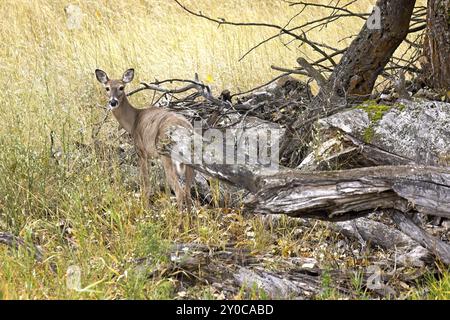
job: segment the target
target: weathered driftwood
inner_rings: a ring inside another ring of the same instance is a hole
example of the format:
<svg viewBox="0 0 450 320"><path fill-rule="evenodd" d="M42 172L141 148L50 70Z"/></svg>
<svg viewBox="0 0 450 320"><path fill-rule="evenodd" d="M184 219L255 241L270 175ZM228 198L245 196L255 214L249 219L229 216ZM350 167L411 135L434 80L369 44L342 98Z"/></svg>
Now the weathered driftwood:
<svg viewBox="0 0 450 320"><path fill-rule="evenodd" d="M435 254L444 264L449 265L450 263L450 245L432 236L425 231L414 223L410 218L403 213L396 210L391 211L391 216L393 220L398 226L401 231Z"/></svg>
<svg viewBox="0 0 450 320"><path fill-rule="evenodd" d="M203 153L203 160L192 163L192 159L187 155L174 152L173 144L168 143L158 146L163 154L177 154L180 161L187 163L202 173L218 178L245 189L251 193L245 200L246 208L258 213L282 213L292 216L311 217L330 220L354 218L379 208L394 208L403 211L414 209L423 213L445 217L450 217L450 170L444 167L416 166L384 166L313 173L282 169L278 170L256 165L226 165L220 162L212 161L208 153ZM178 142L183 139L176 136L176 131L173 140Z"/></svg>
<svg viewBox="0 0 450 320"><path fill-rule="evenodd" d="M413 164L440 166L450 166L450 104L436 101L415 102L405 100L401 100L393 106L387 106L370 104L344 111L318 121L317 129L321 136L337 137L335 130L340 131L341 135L340 146L348 150L353 147L350 157L359 159L362 165L390 165ZM324 156L316 158L316 167L327 160ZM327 157L332 157L334 152L330 151ZM325 149L337 148L335 144ZM319 149L324 147L318 145Z"/></svg>
<svg viewBox="0 0 450 320"><path fill-rule="evenodd" d="M357 239L365 245L367 243L379 246L385 249L390 249L394 247L400 248L403 247L412 247L417 245L417 243L400 231L383 223L363 217L355 220L338 222L331 224L332 228L337 231L348 237L351 237Z"/></svg>
<svg viewBox="0 0 450 320"><path fill-rule="evenodd" d="M322 271L317 266L317 261L312 258L293 257L280 260L273 257L252 255L249 250L235 248L234 246L216 247L190 243L186 244L174 244L167 253L169 264L161 266L161 270L151 270L150 277L167 276L174 276L183 281L192 282L207 283L220 290L230 292L232 296L243 290L247 292L255 292L255 289L263 290L264 294L273 299L302 299L309 298L319 295L322 289ZM330 287L344 294L349 294L349 290L339 284L340 282L347 281L353 276L340 271L330 271L333 281ZM145 271L150 257L135 260L140 270ZM276 263L279 267L276 272L264 266L266 262L272 265ZM366 277L371 276L367 273Z"/></svg>
<svg viewBox="0 0 450 320"><path fill-rule="evenodd" d="M256 192L246 201L247 208L259 213L284 213L291 216L310 217L329 220L356 217L360 214L380 208L394 208L404 211L413 208L418 211L433 215L450 217L450 172L447 168L412 166L381 166L339 171L304 173L294 170L288 170L269 176L261 176L254 180Z"/></svg>
<svg viewBox="0 0 450 320"><path fill-rule="evenodd" d="M432 261L431 257L432 255L430 251L422 246L417 242L404 233L384 223L372 220L365 217L347 221L343 221L330 224L331 228L347 237L353 238L357 240L364 246L368 245L378 246L388 250L395 250L395 263L400 266L415 267L423 267L427 264Z"/></svg>

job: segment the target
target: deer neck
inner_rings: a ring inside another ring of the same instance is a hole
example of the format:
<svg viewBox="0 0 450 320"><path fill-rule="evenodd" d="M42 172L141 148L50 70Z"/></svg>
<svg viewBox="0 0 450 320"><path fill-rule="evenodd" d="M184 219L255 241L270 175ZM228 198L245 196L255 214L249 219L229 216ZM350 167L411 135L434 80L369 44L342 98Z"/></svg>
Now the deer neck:
<svg viewBox="0 0 450 320"><path fill-rule="evenodd" d="M114 116L122 127L129 133L132 134L136 119L137 118L138 110L131 105L126 96L125 96L122 101L121 105L113 110L112 112Z"/></svg>

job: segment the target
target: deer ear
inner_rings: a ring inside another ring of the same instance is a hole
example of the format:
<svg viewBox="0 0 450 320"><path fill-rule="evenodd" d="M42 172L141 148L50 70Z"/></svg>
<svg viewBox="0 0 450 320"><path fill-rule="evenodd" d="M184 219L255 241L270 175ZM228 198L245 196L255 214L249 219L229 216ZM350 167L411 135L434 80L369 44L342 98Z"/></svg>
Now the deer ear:
<svg viewBox="0 0 450 320"><path fill-rule="evenodd" d="M134 69L128 69L128 70L124 72L122 79L122 80L124 83L128 83L132 81L134 77Z"/></svg>
<svg viewBox="0 0 450 320"><path fill-rule="evenodd" d="M103 84L106 84L109 80L108 76L107 75L103 70L97 69L96 68L95 73L96 77L99 82Z"/></svg>

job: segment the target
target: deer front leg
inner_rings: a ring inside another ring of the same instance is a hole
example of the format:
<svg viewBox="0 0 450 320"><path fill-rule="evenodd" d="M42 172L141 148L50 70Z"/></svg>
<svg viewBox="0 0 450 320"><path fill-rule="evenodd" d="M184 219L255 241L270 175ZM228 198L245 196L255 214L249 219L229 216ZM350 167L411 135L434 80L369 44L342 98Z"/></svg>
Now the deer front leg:
<svg viewBox="0 0 450 320"><path fill-rule="evenodd" d="M150 190L150 184L148 166L148 157L145 155L140 154L139 156L138 154L138 162L140 173L140 177L141 191L142 195L146 201L147 204L149 204L149 200L151 195Z"/></svg>

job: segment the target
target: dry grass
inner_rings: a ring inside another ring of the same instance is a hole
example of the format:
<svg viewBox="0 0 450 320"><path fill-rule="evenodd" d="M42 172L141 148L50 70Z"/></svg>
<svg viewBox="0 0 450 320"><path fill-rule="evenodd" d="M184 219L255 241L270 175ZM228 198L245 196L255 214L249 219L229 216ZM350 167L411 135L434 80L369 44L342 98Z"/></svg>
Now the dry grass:
<svg viewBox="0 0 450 320"><path fill-rule="evenodd" d="M174 298L174 285L171 279L148 281L133 269L132 258L152 254L157 264L164 260L162 253L167 243L192 241L218 245L232 241L257 251L270 252L280 255L313 255L314 250L299 245L315 235L324 241L330 237L320 224L303 234L293 234L286 221L268 230L258 218L244 219L239 211L225 212L218 210L201 208L195 217L180 217L166 195L161 195L156 210L145 210L134 188L124 182L125 178L116 164L106 163L93 154L77 152L75 142L89 143L93 125L102 117L103 92L95 80L93 70L99 66L117 76L130 66L137 69L137 82L174 77L191 78L196 71L216 89L245 90L274 76L269 65L292 66L299 54L313 58L313 52L292 46L288 50L279 39L259 49L242 62L237 61L246 50L269 34L271 30L236 27L220 27L188 15L169 0L117 1L75 1L83 13L80 28L69 30L65 9L69 2L53 0L19 1L5 0L0 4L0 15L8 18L0 20L0 55L2 59L0 66L1 101L0 116L0 231L8 231L39 244L46 253L46 261L37 264L29 253L0 247L0 299L151 298ZM185 0L185 4L211 15L239 21L270 21L284 25L296 11L281 1L263 1L230 0L221 2ZM335 40L360 30L361 20L350 20L318 33L317 39L324 42ZM81 267L81 291L69 290L66 285L66 271L72 264ZM117 125L111 121L102 130L101 137L113 144L117 143ZM50 156L50 131L55 131L56 144L62 153L58 166ZM133 102L142 106L149 102L150 94L133 95ZM298 23L321 12L309 11L291 23ZM359 9L366 11L372 1L357 1ZM212 297L208 290L196 296Z"/></svg>

